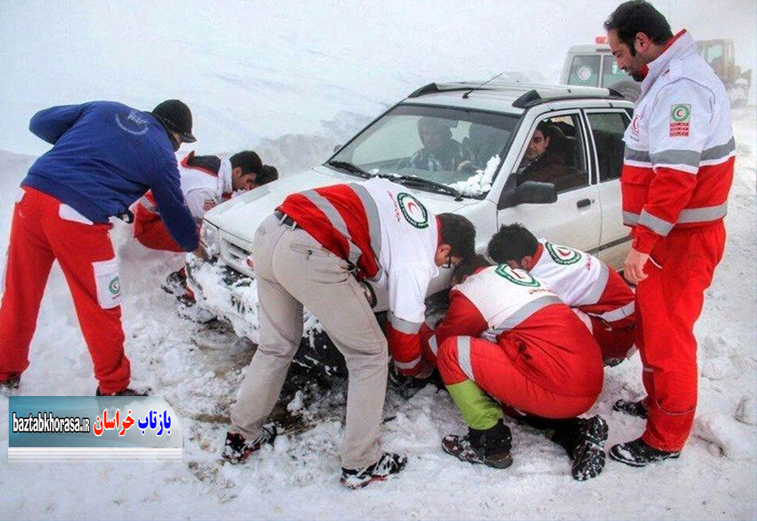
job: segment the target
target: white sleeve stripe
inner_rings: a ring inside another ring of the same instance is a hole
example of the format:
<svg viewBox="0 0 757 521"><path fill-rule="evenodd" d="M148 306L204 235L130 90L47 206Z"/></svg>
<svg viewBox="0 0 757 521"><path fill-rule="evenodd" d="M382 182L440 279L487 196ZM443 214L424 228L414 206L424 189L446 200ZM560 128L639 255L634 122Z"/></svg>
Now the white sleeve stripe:
<svg viewBox="0 0 757 521"><path fill-rule="evenodd" d="M635 303L636 302L632 301L627 304L621 307L611 311L606 312L602 314L598 315L598 317L608 322L612 322L617 321L629 316L634 313L635 309Z"/></svg>
<svg viewBox="0 0 757 521"><path fill-rule="evenodd" d="M598 278L585 301L584 305L596 304L600 299L606 288L609 280L609 269L604 263L596 259L600 264L600 269Z"/></svg>
<svg viewBox="0 0 757 521"><path fill-rule="evenodd" d="M418 333L423 323L418 323L407 321L397 317L390 311L388 315L388 320L392 327L399 332L407 334L414 334Z"/></svg>
<svg viewBox="0 0 757 521"><path fill-rule="evenodd" d="M404 370L411 369L418 365L421 361L421 357L419 355L418 357L410 362L403 363L396 360L394 362L396 367Z"/></svg>
<svg viewBox="0 0 757 521"><path fill-rule="evenodd" d="M429 340L429 346L432 352L436 357L438 353L438 345L437 340L435 335L432 335Z"/></svg>

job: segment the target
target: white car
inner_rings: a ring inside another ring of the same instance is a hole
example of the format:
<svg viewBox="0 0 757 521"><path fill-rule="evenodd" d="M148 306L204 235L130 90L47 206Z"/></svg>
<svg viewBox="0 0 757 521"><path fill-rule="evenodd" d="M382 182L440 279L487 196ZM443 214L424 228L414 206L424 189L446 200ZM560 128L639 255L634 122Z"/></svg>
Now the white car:
<svg viewBox="0 0 757 521"><path fill-rule="evenodd" d="M189 264L189 281L199 305L231 323L237 334L257 342L257 294L250 252L256 228L290 194L327 185L359 181L372 176L383 176L403 185L433 213L452 212L464 215L477 226L476 250L484 253L488 242L500 225L516 222L524 223L535 235L594 254L611 265L619 268L630 246L629 232L622 224L619 180L623 158L623 133L631 118L632 104L604 88L556 87L493 82L485 83L427 84L382 114L321 165L295 175L286 176L215 207L206 213L200 236L212 259ZM551 183L530 180L522 165L530 141L539 123L546 122L552 135L548 152L558 155L563 167ZM322 333L315 317L306 315L305 340L296 360L307 365L325 363L327 371L337 371L340 358ZM419 137L419 127L430 128L447 149L439 157L454 157L451 162L429 161L421 150L434 144L432 136ZM446 294L451 272L442 269L442 274L431 282L428 295ZM376 295L376 313L386 311L386 288L372 288Z"/></svg>

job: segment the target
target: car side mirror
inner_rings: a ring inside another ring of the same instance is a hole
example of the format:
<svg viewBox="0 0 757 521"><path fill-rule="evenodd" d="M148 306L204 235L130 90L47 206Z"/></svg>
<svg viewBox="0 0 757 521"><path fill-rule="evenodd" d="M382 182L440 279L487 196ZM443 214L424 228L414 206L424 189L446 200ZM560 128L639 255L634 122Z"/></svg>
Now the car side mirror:
<svg viewBox="0 0 757 521"><path fill-rule="evenodd" d="M341 144L338 144L334 146L333 151L333 152L337 152L342 146Z"/></svg>
<svg viewBox="0 0 757 521"><path fill-rule="evenodd" d="M520 204L550 204L557 201L557 192L554 184L550 183L531 181L527 181L522 184L515 187L511 187L506 186L498 205L498 209L502 209L519 205Z"/></svg>

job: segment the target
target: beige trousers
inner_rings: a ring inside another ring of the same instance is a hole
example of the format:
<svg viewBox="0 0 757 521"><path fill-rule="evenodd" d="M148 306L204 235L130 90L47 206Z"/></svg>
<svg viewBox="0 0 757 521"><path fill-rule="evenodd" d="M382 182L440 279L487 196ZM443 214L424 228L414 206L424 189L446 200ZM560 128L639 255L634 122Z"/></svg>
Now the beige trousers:
<svg viewBox="0 0 757 521"><path fill-rule="evenodd" d="M326 250L304 230L280 224L279 219L272 215L261 224L255 235L252 252L259 299L259 345L248 369L231 415L232 429L249 438L258 436L265 421L276 403L293 357L301 341L303 329L303 304L319 319L324 329L345 358L349 376L345 434L341 446L342 467L356 469L376 463L381 455L379 436L387 382L388 354L386 340L362 290L343 259Z"/></svg>

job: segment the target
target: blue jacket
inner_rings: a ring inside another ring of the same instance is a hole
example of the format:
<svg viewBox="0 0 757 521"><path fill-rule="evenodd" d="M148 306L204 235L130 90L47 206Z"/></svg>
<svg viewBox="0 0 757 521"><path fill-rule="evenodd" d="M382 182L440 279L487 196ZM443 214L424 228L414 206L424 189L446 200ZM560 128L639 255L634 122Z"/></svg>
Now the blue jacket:
<svg viewBox="0 0 757 521"><path fill-rule="evenodd" d="M22 184L42 191L70 206L95 223L106 223L110 217L124 214L135 201L151 189L160 210L162 217L172 237L188 252L196 249L199 242L196 225L184 200L175 154L167 133L152 115L115 102L90 102L85 104L53 107L39 112L30 120L30 131L55 146L33 164Z"/></svg>

